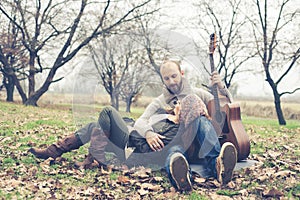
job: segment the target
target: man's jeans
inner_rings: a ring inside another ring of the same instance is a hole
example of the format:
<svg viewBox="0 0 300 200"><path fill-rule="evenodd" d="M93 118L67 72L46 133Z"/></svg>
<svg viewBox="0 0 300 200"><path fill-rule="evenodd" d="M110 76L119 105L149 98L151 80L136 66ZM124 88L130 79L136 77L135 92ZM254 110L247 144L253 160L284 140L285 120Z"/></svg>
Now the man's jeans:
<svg viewBox="0 0 300 200"><path fill-rule="evenodd" d="M217 134L216 133L211 122L206 117L202 116L192 123L198 123L198 129L196 134L196 138L195 138L200 147L198 148L200 152L197 152L197 159L201 160L200 164L204 165L205 171L204 175L205 174L216 178L216 158L219 156L220 152L220 145ZM166 170L172 184L174 183L170 175L170 158L173 153L177 152L182 153L187 159L187 156L181 146L177 145L170 148L168 156L166 160Z"/></svg>

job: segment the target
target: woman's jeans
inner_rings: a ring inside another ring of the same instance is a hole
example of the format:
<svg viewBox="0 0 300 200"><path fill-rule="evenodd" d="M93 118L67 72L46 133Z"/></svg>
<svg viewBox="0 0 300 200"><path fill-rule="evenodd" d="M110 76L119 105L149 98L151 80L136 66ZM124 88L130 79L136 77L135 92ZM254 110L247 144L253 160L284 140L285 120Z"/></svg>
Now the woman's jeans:
<svg viewBox="0 0 300 200"><path fill-rule="evenodd" d="M198 128L195 139L197 144L199 144L198 152L196 152L196 158L193 160L198 160L202 162L196 162L204 166L205 172L204 174L207 174L207 176L211 176L216 178L216 158L219 156L220 152L220 144L218 138L218 137L210 120L203 116L201 116L198 121L199 123ZM170 170L169 172L170 164L170 158L173 153L177 152L181 153L187 158L188 158L183 149L181 146L175 146L171 148L170 147L170 152L166 160L166 169L169 176L170 178ZM192 164L191 162L188 163Z"/></svg>

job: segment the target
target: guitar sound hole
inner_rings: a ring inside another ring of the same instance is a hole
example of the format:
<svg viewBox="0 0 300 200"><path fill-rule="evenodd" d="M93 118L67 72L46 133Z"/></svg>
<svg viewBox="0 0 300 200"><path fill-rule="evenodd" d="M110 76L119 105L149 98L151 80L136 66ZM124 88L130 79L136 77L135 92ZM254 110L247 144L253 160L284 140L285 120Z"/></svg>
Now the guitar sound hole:
<svg viewBox="0 0 300 200"><path fill-rule="evenodd" d="M222 133L227 134L229 133L229 127L227 121L227 116L225 117L225 121L222 131Z"/></svg>

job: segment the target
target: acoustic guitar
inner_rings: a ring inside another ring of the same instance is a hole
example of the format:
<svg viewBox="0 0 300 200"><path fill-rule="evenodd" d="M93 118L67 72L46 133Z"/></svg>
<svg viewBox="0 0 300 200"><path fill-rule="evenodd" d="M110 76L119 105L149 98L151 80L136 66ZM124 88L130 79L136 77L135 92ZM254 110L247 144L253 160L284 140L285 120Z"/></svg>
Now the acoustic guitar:
<svg viewBox="0 0 300 200"><path fill-rule="evenodd" d="M230 102L228 98L219 94L218 88L216 84L212 86L211 92L215 98L208 103L208 110L210 115L212 119L212 123L215 129L220 141L221 145L226 142L232 142L236 148L237 152L238 161L246 159L250 153L250 143L249 138L242 123L241 119L240 108L239 104L234 102ZM215 67L214 63L213 54L216 47L216 38L215 34L211 34L210 38L209 53L211 69L211 72L215 71Z"/></svg>

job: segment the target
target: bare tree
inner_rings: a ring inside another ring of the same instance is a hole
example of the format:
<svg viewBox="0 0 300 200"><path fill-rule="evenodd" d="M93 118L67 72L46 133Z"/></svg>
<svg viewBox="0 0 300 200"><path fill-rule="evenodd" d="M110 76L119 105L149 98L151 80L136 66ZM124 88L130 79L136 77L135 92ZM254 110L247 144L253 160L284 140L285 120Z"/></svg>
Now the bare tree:
<svg viewBox="0 0 300 200"><path fill-rule="evenodd" d="M132 101L141 91L143 87L147 82L148 76L146 76L148 70L146 66L145 55L143 49L139 48L135 42L130 39L127 35L117 35L112 37L99 40L99 42L94 44L96 46L100 46L101 48L90 47L90 49L92 56L93 62L97 70L101 80L101 85L103 85L106 91L110 95L111 105L118 110L119 108L119 98L126 102L127 107L126 111L130 113L130 108Z"/></svg>
<svg viewBox="0 0 300 200"><path fill-rule="evenodd" d="M130 33L131 39L136 42L145 49L147 58L149 62L152 67L153 72L155 72L160 78L160 65L163 60L168 59L171 54L172 49L170 48L168 43L167 38L161 38L160 27L163 24L159 20L162 15L165 16L164 11L160 10L162 12L156 13L151 18L147 17L143 17L136 20L137 21L136 25L136 29ZM136 11L137 13L140 11Z"/></svg>
<svg viewBox="0 0 300 200"><path fill-rule="evenodd" d="M256 19L251 18L257 51L262 62L263 68L265 75L265 79L270 86L273 92L274 102L278 119L280 125L286 125L286 124L281 105L281 98L283 95L292 94L299 90L300 90L300 86L291 85L289 91L284 91L280 92L279 87L280 83L285 83L288 75L292 73L292 69L299 67L300 48L299 47L299 25L300 9L293 5L297 5L296 1L290 0L284 0L273 2L271 6L269 5L267 0L262 1L256 0L254 2L257 9L257 14ZM292 31L291 27L295 27L297 29Z"/></svg>
<svg viewBox="0 0 300 200"><path fill-rule="evenodd" d="M249 68L244 67L246 62L251 58L255 56L255 53L252 53L248 43L243 36L245 33L245 26L246 20L242 17L240 9L242 5L242 0L227 0L221 4L211 1L207 2L207 1L195 4L199 9L198 23L197 24L198 30L204 30L198 34L202 40L199 42L194 42L200 55L207 55L209 40L209 35L216 32L217 38L217 43L216 56L219 60L215 63L217 71L221 74L224 74L224 82L229 89L234 82L234 78L239 73L249 71ZM204 67L210 74L206 67L206 63L202 62Z"/></svg>
<svg viewBox="0 0 300 200"><path fill-rule="evenodd" d="M101 80L101 83L104 87L106 91L110 96L111 105L118 110L119 108L119 89L121 84L128 69L131 55L131 43L126 43L130 46L126 46L129 50L128 52L122 43L122 38L116 35L113 39L109 38L103 38L93 45L101 47L100 48L90 47L90 51L92 56L93 63L96 68Z"/></svg>
<svg viewBox="0 0 300 200"><path fill-rule="evenodd" d="M132 103L137 101L142 92L142 91L146 85L148 85L151 79L150 77L152 77L155 75L151 69L151 65L150 65L145 52L143 49L138 50L133 54L133 59L130 66L128 70L124 76L124 80L122 84L121 85L119 92L120 92L120 96L122 99L126 104L126 112L131 112L131 105Z"/></svg>
<svg viewBox="0 0 300 200"><path fill-rule="evenodd" d="M0 35L0 71L3 76L2 85L6 90L6 101L10 101L10 102L14 101L14 91L15 85L22 96L27 96L22 92L22 88L18 81L24 79L24 70L25 66L24 63L28 62L28 57L25 51L25 49L22 43L18 28L12 23L8 22L7 28L8 29L2 29ZM3 20L1 24L6 24Z"/></svg>
<svg viewBox="0 0 300 200"><path fill-rule="evenodd" d="M42 95L47 92L51 84L60 80L64 77L59 78L55 78L57 70L74 58L77 54L95 38L117 32L120 25L131 21L144 15L151 14L154 10L144 10L140 16L133 12L142 8L149 4L152 0L143 0L133 6L128 4L124 7L123 2L109 0L101 2L94 2L85 0L77 1L66 0L62 1L43 1L39 0L35 1L31 0L27 1L15 0L3 0L0 5L0 11L20 30L22 37L22 43L28 52L29 56L28 69L26 74L28 82L28 95L21 95L24 105L37 105L37 102ZM36 89L36 74L47 71L48 75L40 88ZM16 10L16 18L12 17L10 10ZM90 16L90 12L98 13L97 18ZM23 87L21 93L25 94ZM89 23L92 19L94 23Z"/></svg>

